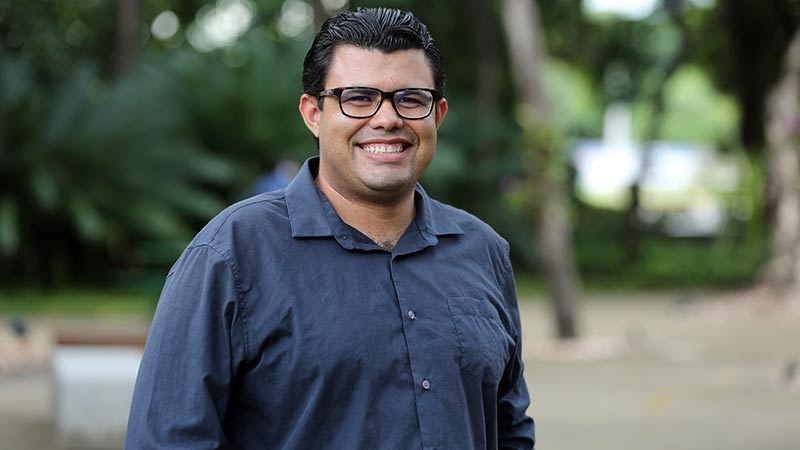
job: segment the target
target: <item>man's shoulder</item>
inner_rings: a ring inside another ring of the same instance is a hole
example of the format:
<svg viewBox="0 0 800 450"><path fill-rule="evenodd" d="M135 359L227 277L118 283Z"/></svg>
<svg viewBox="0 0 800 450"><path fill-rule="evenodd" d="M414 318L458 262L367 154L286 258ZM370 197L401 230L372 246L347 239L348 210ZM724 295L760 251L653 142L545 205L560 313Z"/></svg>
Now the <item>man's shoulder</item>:
<svg viewBox="0 0 800 450"><path fill-rule="evenodd" d="M265 229L274 229L282 222L288 222L288 216L284 189L257 195L237 202L227 207L210 220L193 239L190 246L209 245L213 247L227 248L234 244L233 240L246 240L252 238L253 234Z"/></svg>

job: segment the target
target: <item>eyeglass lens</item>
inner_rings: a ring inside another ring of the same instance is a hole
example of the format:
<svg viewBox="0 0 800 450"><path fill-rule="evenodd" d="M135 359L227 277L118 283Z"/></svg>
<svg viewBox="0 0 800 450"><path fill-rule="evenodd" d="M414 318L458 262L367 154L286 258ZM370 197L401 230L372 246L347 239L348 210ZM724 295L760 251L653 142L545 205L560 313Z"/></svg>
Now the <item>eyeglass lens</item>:
<svg viewBox="0 0 800 450"><path fill-rule="evenodd" d="M340 96L340 102L342 110L345 114L355 117L367 117L373 115L380 106L383 97L381 92L373 89L359 88L343 89ZM433 101L433 95L428 91L413 89L395 91L393 98L394 107L400 116L406 118L419 118L429 115Z"/></svg>

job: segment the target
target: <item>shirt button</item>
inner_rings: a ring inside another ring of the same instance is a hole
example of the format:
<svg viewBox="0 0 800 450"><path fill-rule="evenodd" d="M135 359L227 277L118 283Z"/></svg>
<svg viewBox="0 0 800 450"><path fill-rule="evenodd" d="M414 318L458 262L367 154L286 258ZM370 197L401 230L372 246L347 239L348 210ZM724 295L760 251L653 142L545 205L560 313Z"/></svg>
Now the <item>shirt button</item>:
<svg viewBox="0 0 800 450"><path fill-rule="evenodd" d="M415 320L417 317L414 311L413 310L409 310L407 314L410 320Z"/></svg>
<svg viewBox="0 0 800 450"><path fill-rule="evenodd" d="M430 381L427 379L423 379L421 385L422 383L422 388L425 390L429 390L431 386Z"/></svg>

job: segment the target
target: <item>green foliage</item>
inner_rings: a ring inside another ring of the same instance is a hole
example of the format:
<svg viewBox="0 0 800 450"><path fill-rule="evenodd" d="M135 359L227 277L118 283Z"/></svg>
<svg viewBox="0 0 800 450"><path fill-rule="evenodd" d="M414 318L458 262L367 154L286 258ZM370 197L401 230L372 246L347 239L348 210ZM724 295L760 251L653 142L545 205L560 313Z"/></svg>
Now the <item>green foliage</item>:
<svg viewBox="0 0 800 450"><path fill-rule="evenodd" d="M621 218L623 213L616 211L595 209L584 207L579 210L576 232L576 258L586 281L589 285L597 287L658 288L675 288L704 286L726 288L744 285L755 281L760 267L767 255L767 243L763 235L748 240L742 232L740 223L736 222L722 234L713 239L671 238L652 231L646 232L641 244L641 258L634 263L627 263L623 247L618 243L624 238Z"/></svg>
<svg viewBox="0 0 800 450"><path fill-rule="evenodd" d="M207 219L225 204L209 187L227 185L233 180L234 168L228 161L204 152L186 133L185 116L175 108L172 91L159 78L146 73L136 73L108 87L89 65L77 65L49 90L36 83L31 65L22 57L9 57L0 70L5 81L0 97L12 100L2 102L0 169L1 190L0 245L6 264L25 274L39 273L48 278L60 271L70 272L69 267L55 268L50 265L58 261L90 259L97 256L90 248L107 249L112 260L132 258L130 243L145 239L168 240L189 238L193 232L192 221ZM91 263L102 265L103 260Z"/></svg>
<svg viewBox="0 0 800 450"><path fill-rule="evenodd" d="M569 10L569 4L581 3L574 0L568 2L541 2L548 47L552 55L586 74L602 104L618 101L630 102L652 95L652 91L657 88L668 58L678 49L680 34L675 25L664 12L658 12L642 21L625 20L613 16L590 19L580 13L580 5L575 5L577 10ZM559 17L558 21L547 20L552 16Z"/></svg>
<svg viewBox="0 0 800 450"><path fill-rule="evenodd" d="M596 137L602 133L602 108L593 87L592 82L583 72L577 70L565 62L555 59L550 59L544 69L544 79L548 94L554 108L554 115L560 128L568 135L574 137Z"/></svg>
<svg viewBox="0 0 800 450"><path fill-rule="evenodd" d="M150 70L161 71L166 82L170 84L190 127L187 132L196 138L203 147L233 161L239 170L235 186L230 192L229 199L241 198L254 179L281 159L289 158L301 161L315 152L310 133L306 130L297 112L298 99L301 93L300 74L304 53L309 43L304 41L275 41L266 27L252 29L235 48L203 54L184 48L156 59L148 66ZM230 51L239 52L235 64L227 57Z"/></svg>
<svg viewBox="0 0 800 450"><path fill-rule="evenodd" d="M716 2L716 7L690 10L686 17L690 41L688 59L706 71L720 90L736 97L740 117L739 136L742 145L750 151L760 151L764 144L764 104L767 94L778 79L785 52L800 23L800 0L776 0L765 2L754 0L728 0Z"/></svg>
<svg viewBox="0 0 800 450"><path fill-rule="evenodd" d="M0 277L38 280L46 285L77 277L104 278L117 269L169 265L201 225L229 203L245 195L253 179L282 158L303 159L313 152L313 142L296 114L300 68L308 42L281 39L269 23L254 28L233 47L203 54L185 44L172 48L153 40L139 50L138 64L121 79L109 80L108 69L114 46L113 31L116 4L112 2L68 1L48 9L47 3L34 0L27 6L0 1L0 40L9 47L0 54ZM143 15L152 17L171 5L188 25L198 6L162 1L142 4ZM259 1L265 19L280 10L281 1Z"/></svg>
<svg viewBox="0 0 800 450"><path fill-rule="evenodd" d="M62 78L80 60L94 60L102 73L109 70L113 54L109 49L114 42L115 22L108 19L116 16L116 2L105 0L62 0L55 2L47 0L0 0L0 39L9 53L24 57L35 70L35 75L46 87Z"/></svg>
<svg viewBox="0 0 800 450"><path fill-rule="evenodd" d="M728 96L720 94L711 83L709 76L694 65L683 65L666 83L664 96L665 104L663 121L657 139L730 145L736 141L738 129L738 113L735 102ZM652 105L645 102L637 102L633 109L634 131L642 138L646 138L645 131L650 128L653 117Z"/></svg>
<svg viewBox="0 0 800 450"><path fill-rule="evenodd" d="M629 279L644 282L651 286L664 287L679 286L708 286L727 287L742 286L756 281L758 269L766 258L766 250L763 242L760 248L748 252L723 238L712 242L698 242L663 239L644 240L642 264L635 267Z"/></svg>

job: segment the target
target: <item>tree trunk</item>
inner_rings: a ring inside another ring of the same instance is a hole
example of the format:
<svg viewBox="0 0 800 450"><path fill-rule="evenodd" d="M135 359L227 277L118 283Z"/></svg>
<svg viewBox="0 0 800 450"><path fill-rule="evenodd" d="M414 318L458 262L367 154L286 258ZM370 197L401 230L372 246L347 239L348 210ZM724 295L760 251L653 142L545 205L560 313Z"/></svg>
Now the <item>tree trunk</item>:
<svg viewBox="0 0 800 450"><path fill-rule="evenodd" d="M665 62L660 80L657 86L651 93L648 100L653 106L653 111L652 119L645 135L646 142L642 150L642 163L638 175L629 189L630 201L624 215L623 233L622 240L624 244L625 256L625 263L629 265L639 262L642 233L639 216L641 205L641 199L642 187L653 164L655 142L660 134L664 120L665 103L664 92L667 82L680 66L686 53L686 38L687 34L686 25L683 19L684 0L663 0L663 6L680 33L680 42L674 54Z"/></svg>
<svg viewBox="0 0 800 450"><path fill-rule="evenodd" d="M536 205L533 209L538 223L540 252L551 297L558 335L560 339L575 338L578 333L576 321L576 306L580 283L574 260L569 213L566 169L562 152L567 151L559 132L552 122L550 102L545 93L542 78L542 69L545 59L545 53L538 9L534 0L503 0L503 17L516 89L521 100L520 111L525 111L521 121L526 141L528 160L533 162L529 175Z"/></svg>
<svg viewBox="0 0 800 450"><path fill-rule="evenodd" d="M310 3L312 7L313 11L315 30L319 30L324 22L331 16L326 10L321 0L312 0Z"/></svg>
<svg viewBox="0 0 800 450"><path fill-rule="evenodd" d="M473 45L476 53L477 65L477 74L476 99L479 118L482 123L493 123L498 117L498 91L497 87L499 62L494 19L490 2L483 0L470 0L469 4L473 33Z"/></svg>
<svg viewBox="0 0 800 450"><path fill-rule="evenodd" d="M113 62L113 71L114 77L118 78L127 72L133 61L136 51L139 29L139 0L118 0L116 40L115 51Z"/></svg>
<svg viewBox="0 0 800 450"><path fill-rule="evenodd" d="M798 158L799 150L797 141L800 130L800 111L797 106L800 101L800 29L795 34L784 58L783 75L767 97L765 133L768 145L767 154L768 160L767 175L768 181L767 196L773 210L772 253L765 275L767 284L779 295L797 299L800 294L800 162Z"/></svg>

